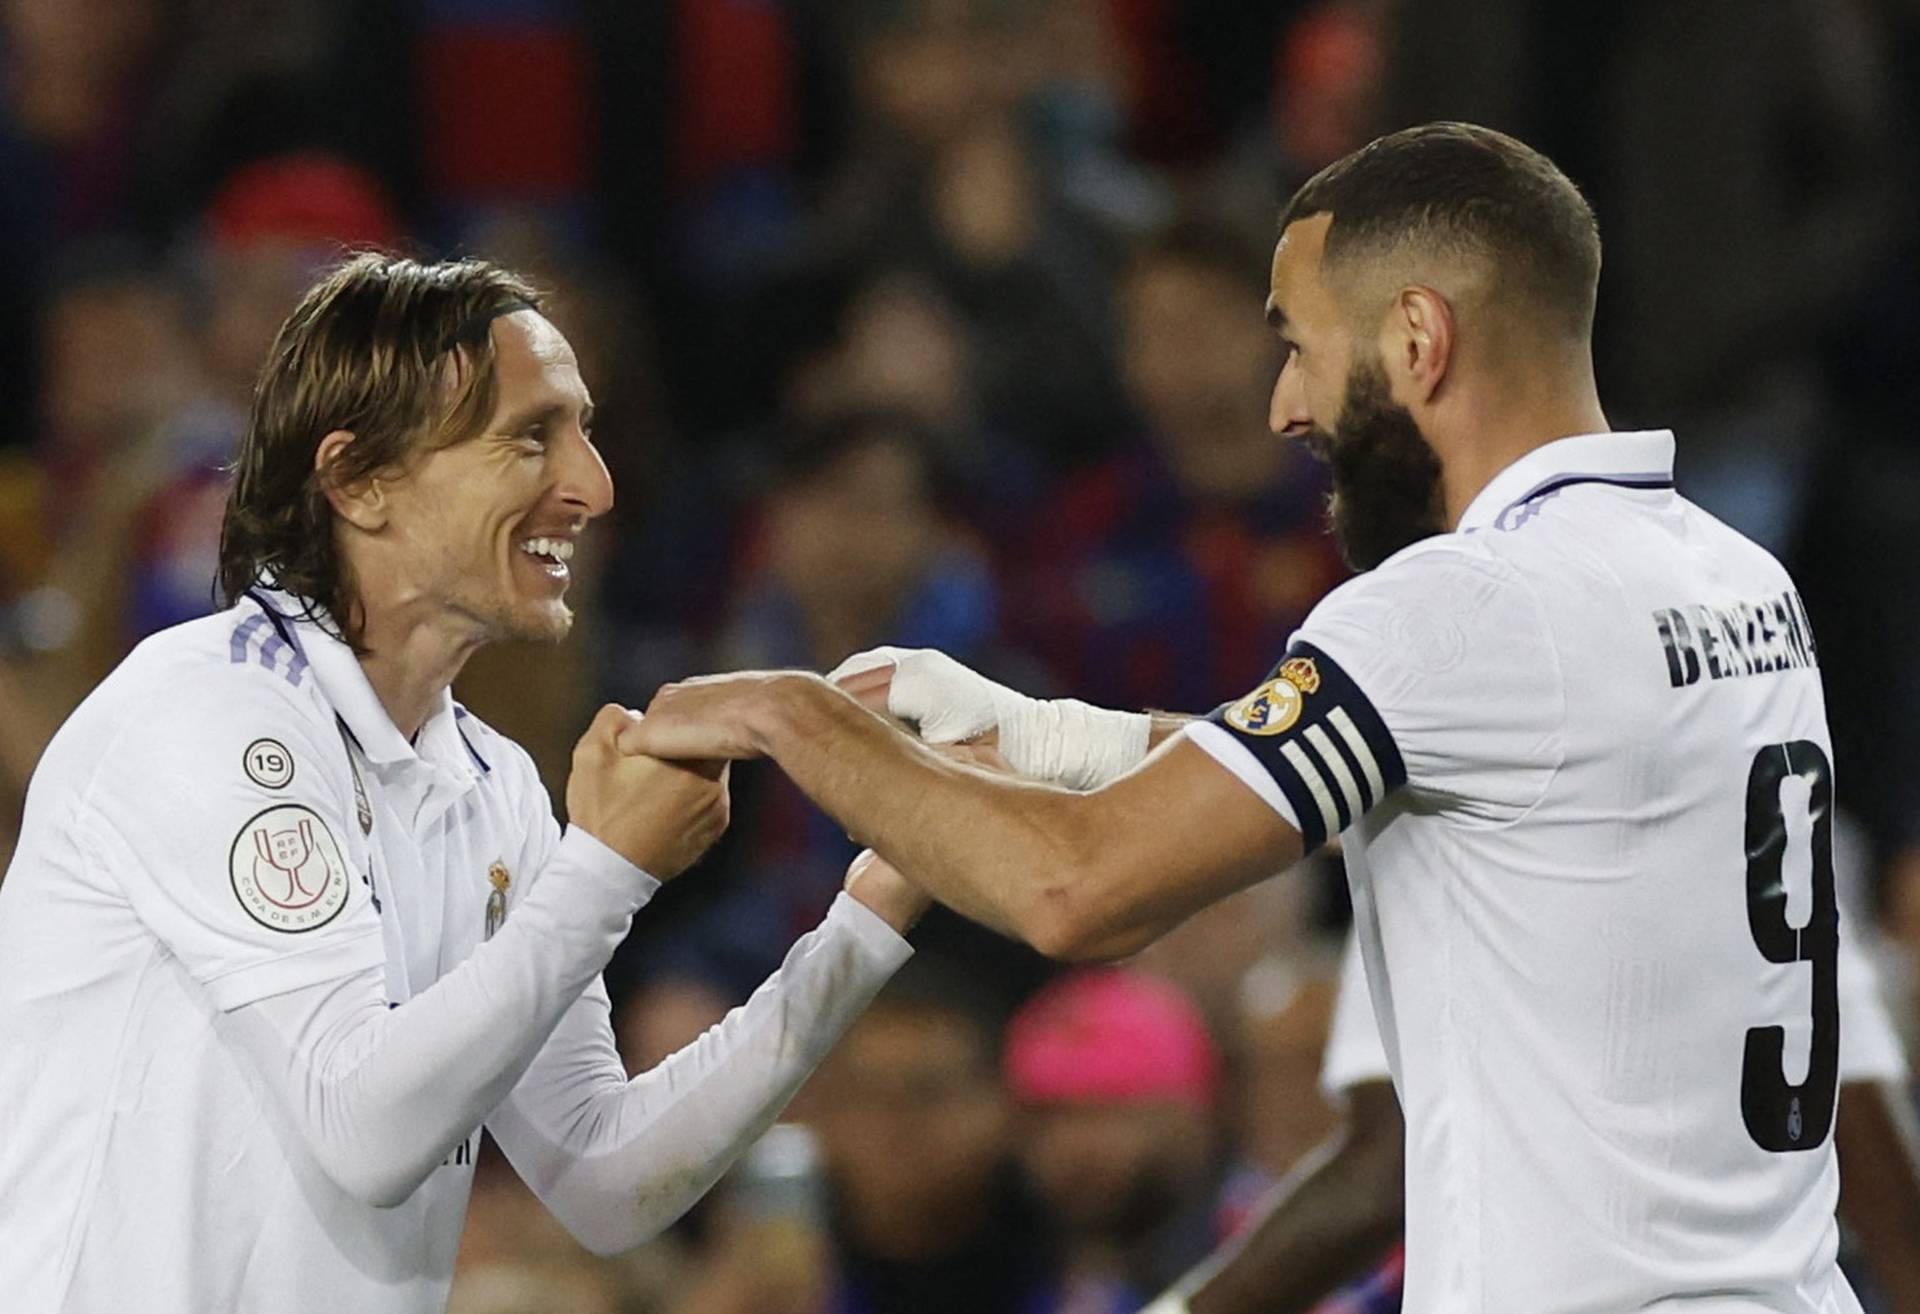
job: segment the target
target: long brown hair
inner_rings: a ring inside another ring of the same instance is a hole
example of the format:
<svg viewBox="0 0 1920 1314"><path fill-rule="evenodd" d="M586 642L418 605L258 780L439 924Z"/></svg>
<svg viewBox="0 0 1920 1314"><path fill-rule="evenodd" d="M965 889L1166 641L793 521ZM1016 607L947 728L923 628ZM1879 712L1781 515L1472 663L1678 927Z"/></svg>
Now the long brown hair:
<svg viewBox="0 0 1920 1314"><path fill-rule="evenodd" d="M249 422L241 442L221 533L218 585L227 604L264 580L302 600L314 618L356 643L358 624L339 557L327 489L401 466L421 447L450 445L477 434L492 412L496 393L489 322L514 308L538 308L537 292L517 274L481 260L434 263L363 253L347 260L311 288L278 332L255 390ZM314 468L320 440L334 430L349 430L355 437L322 471Z"/></svg>

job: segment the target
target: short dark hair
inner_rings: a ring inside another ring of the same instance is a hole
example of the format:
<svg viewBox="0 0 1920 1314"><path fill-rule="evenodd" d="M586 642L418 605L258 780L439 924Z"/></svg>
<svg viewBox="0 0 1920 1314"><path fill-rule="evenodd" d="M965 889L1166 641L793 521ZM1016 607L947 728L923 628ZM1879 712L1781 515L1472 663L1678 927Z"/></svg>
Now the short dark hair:
<svg viewBox="0 0 1920 1314"><path fill-rule="evenodd" d="M1323 213L1332 216L1324 258L1330 265L1388 253L1412 241L1483 257L1543 313L1582 336L1590 332L1602 249L1594 213L1576 185L1546 156L1510 136L1479 125L1436 121L1383 136L1321 170L1299 188L1282 212L1278 230Z"/></svg>
<svg viewBox="0 0 1920 1314"><path fill-rule="evenodd" d="M360 254L345 261L312 287L278 332L255 389L248 425L241 441L221 534L218 585L227 604L263 580L301 599L317 619L357 647L358 630L338 555L326 482L349 483L403 463L423 445L448 446L475 435L491 416L496 396L490 329L492 318L517 308L539 308L539 295L519 275L482 260L428 263L378 254ZM314 468L316 450L326 433L348 430L356 436L322 474ZM450 396L448 364L460 352L466 367L459 393Z"/></svg>

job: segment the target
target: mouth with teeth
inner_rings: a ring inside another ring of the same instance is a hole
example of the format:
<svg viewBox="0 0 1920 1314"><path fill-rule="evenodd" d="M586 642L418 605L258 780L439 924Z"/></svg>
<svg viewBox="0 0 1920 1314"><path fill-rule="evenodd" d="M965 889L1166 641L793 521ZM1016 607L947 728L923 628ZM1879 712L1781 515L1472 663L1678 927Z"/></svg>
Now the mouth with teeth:
<svg viewBox="0 0 1920 1314"><path fill-rule="evenodd" d="M570 579L570 564L577 546L571 538L542 536L522 540L518 545L519 552L530 558L547 578L563 584Z"/></svg>

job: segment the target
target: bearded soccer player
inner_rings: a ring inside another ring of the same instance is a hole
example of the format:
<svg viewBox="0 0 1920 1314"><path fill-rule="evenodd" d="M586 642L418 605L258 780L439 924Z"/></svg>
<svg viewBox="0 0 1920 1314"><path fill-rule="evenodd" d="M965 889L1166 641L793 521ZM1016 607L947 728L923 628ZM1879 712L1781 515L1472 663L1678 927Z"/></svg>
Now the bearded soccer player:
<svg viewBox="0 0 1920 1314"><path fill-rule="evenodd" d="M21 842L0 897L0 1307L21 1314L100 1311L425 1314L445 1307L483 1124L533 1189L583 1243L603 1253L633 1247L679 1216L773 1118L840 1032L910 952L901 937L923 898L882 863L857 863L845 894L760 992L694 1045L629 1082L614 1046L601 970L642 904L717 837L727 818L725 770L620 754L613 736L626 711L606 708L575 749L563 835L528 755L452 701L448 686L474 649L498 639L558 640L569 630L569 563L584 525L609 509L613 489L589 434L592 406L569 346L521 280L481 261L430 265L369 255L354 259L311 290L277 337L255 398L223 530L221 573L231 608L148 639L73 713L33 778Z"/></svg>
<svg viewBox="0 0 1920 1314"><path fill-rule="evenodd" d="M1552 162L1507 136L1467 124L1431 124L1379 139L1309 180L1283 212L1265 311L1287 354L1272 397L1271 428L1330 462L1333 529L1359 575L1322 600L1261 686L1194 723L955 690L957 669L883 661L851 687L937 739L997 733L1000 752L1028 774L1078 787L1004 780L943 761L823 678L752 672L665 688L622 745L671 757L771 756L833 816L953 907L1065 958L1125 955L1204 906L1342 834L1370 993L1407 1125L1406 1308L1414 1314L1692 1310L1729 1314L1854 1314L1860 1307L1836 1265L1837 921L1830 854L1834 780L1815 646L1791 578L1771 556L1675 493L1671 432L1613 432L1596 394L1590 337L1601 250L1591 208Z"/></svg>

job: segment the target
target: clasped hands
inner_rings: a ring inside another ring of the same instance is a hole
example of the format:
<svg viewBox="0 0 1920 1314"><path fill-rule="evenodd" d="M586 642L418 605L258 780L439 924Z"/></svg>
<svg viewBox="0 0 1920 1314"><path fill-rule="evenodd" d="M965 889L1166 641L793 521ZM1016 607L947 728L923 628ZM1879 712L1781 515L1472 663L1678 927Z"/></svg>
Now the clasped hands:
<svg viewBox="0 0 1920 1314"><path fill-rule="evenodd" d="M679 874L717 840L727 824L727 768L730 760L765 755L769 729L782 712L782 702L810 684L817 696L830 681L869 709L915 728L925 741L950 757L989 769L1010 770L997 750L999 724L995 698L1020 698L938 652L881 648L850 658L826 678L795 672L748 672L692 679L663 687L642 716L612 705L603 709L577 747L568 792L569 811L574 821L660 880ZM868 850L849 867L846 890L902 932L924 912L930 901L900 873Z"/></svg>

